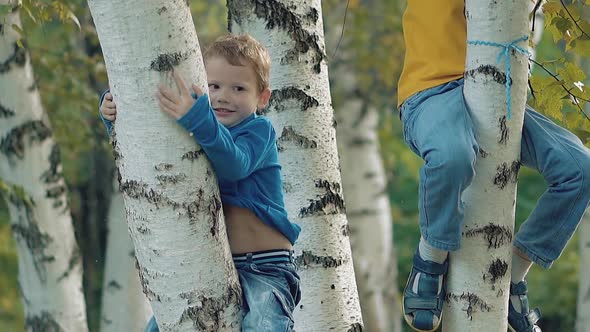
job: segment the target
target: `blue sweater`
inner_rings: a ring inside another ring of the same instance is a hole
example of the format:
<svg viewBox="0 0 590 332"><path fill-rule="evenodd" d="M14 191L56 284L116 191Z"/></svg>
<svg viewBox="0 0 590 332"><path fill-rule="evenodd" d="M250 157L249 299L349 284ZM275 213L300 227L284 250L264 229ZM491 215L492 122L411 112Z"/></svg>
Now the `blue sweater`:
<svg viewBox="0 0 590 332"><path fill-rule="evenodd" d="M278 161L278 152L276 144L276 134L270 122L267 118L253 114L248 117L238 124L230 128L225 127L217 121L207 95L202 95L185 115L179 119L178 123L191 133L207 155L217 175L221 198L223 204L238 206L251 210L266 224L278 230L294 245L301 229L298 225L289 221L285 208L282 188L281 167ZM110 135L111 123L101 117Z"/></svg>

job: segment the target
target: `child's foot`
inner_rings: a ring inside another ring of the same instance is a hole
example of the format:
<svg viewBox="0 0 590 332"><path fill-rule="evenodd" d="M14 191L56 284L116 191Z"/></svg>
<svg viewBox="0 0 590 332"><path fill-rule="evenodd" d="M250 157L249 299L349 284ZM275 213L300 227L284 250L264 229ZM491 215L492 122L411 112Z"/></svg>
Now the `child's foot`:
<svg viewBox="0 0 590 332"><path fill-rule="evenodd" d="M530 311L527 294L527 286L526 281L522 281L515 284L510 282L510 294L508 318L509 329L514 332L541 332L541 329L536 324L541 316L539 308ZM515 302L513 305L513 298Z"/></svg>
<svg viewBox="0 0 590 332"><path fill-rule="evenodd" d="M415 331L424 332L428 332L435 331L439 326L441 321L443 302L445 294L444 285L444 278L447 272L448 266L448 260L441 264L423 260L418 251L414 256L412 269L403 294L403 307L404 317L406 321Z"/></svg>

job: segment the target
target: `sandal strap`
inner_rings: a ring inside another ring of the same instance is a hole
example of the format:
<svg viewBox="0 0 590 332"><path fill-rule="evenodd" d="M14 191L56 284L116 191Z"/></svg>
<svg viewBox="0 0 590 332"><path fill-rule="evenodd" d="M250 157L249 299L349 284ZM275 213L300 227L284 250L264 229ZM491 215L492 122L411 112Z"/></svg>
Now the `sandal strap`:
<svg viewBox="0 0 590 332"><path fill-rule="evenodd" d="M525 280L522 281L517 283L510 283L510 295L513 295L526 296L527 292L528 292L527 288L527 284Z"/></svg>
<svg viewBox="0 0 590 332"><path fill-rule="evenodd" d="M438 299L435 297L407 297L404 301L407 308L411 310L442 310L442 298Z"/></svg>
<svg viewBox="0 0 590 332"><path fill-rule="evenodd" d="M417 250L413 259L413 267L417 270L421 272L433 275L442 275L447 273L448 267L448 258L443 264L430 261L426 261L421 258L419 253Z"/></svg>

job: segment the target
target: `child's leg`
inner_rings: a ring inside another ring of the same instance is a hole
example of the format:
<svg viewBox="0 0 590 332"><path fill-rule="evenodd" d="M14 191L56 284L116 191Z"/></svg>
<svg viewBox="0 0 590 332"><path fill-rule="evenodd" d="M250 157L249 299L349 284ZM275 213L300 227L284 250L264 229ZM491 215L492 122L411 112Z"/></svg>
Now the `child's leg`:
<svg viewBox="0 0 590 332"><path fill-rule="evenodd" d="M523 223L515 237L514 245L532 261L545 268L549 268L554 261L559 257L566 244L573 234L590 202L590 150L584 146L578 137L528 107L525 115L521 148L521 160L524 165L538 170L550 188L541 196L535 208L527 220Z"/></svg>
<svg viewBox="0 0 590 332"><path fill-rule="evenodd" d="M459 249L464 213L461 195L465 188L469 185L474 174L474 163L479 149L474 136L472 123L467 110L463 95L463 80L458 80L419 93L408 99L401 107L405 141L414 152L424 159L425 164L420 171L419 201L421 238L419 248L414 257L412 270L406 284L403 307L404 317L410 326L417 331L433 331L438 328L442 314L442 303L445 293L443 286L448 264L446 258L449 250Z"/></svg>
<svg viewBox="0 0 590 332"><path fill-rule="evenodd" d="M423 91L409 98L402 106L402 120L404 127L404 138L411 149L426 162L420 171L419 202L421 235L432 247L447 251L459 249L464 210L461 194L470 183L474 174L474 163L479 149L474 137L472 123L467 110L463 95L463 80L458 80Z"/></svg>
<svg viewBox="0 0 590 332"><path fill-rule="evenodd" d="M233 257L238 272L243 294L245 315L242 322L242 332L291 332L294 324L293 311L300 299L299 277L296 271L291 252L284 250L277 250L272 252L246 254Z"/></svg>
<svg viewBox="0 0 590 332"><path fill-rule="evenodd" d="M524 165L538 170L543 176L549 188L541 197L532 213L519 230L514 240L513 269L511 284L508 322L512 331L521 332L540 331L536 324L541 311L529 309L527 283L523 280L530 266L530 260L547 269L558 258L577 227L590 201L590 152L575 135L555 124L545 117L531 109L527 108L524 119L521 149L521 161Z"/></svg>

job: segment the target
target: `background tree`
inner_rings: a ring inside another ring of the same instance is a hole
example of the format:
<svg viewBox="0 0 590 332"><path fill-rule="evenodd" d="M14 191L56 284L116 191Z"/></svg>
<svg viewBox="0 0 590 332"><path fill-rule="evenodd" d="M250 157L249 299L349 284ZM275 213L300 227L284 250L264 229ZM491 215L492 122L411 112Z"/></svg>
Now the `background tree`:
<svg viewBox="0 0 590 332"><path fill-rule="evenodd" d="M133 244L128 232L124 204L122 194L119 190L118 182L114 181L114 192L109 209L107 246L104 273L102 307L100 327L102 332L119 331L140 331L144 330L153 313L148 300L143 293L139 277Z"/></svg>
<svg viewBox="0 0 590 332"><path fill-rule="evenodd" d="M86 313L81 281L82 277L80 254L74 235L69 207L67 201L67 191L62 175L59 148L52 136L52 130L43 109L31 66L30 58L19 34L21 30L20 11L15 2L2 0L0 4L8 13L0 19L0 123L0 177L5 181L4 195L11 218L11 231L17 245L19 257L19 283L25 311L24 330L31 331L62 330L87 331Z"/></svg>
<svg viewBox="0 0 590 332"><path fill-rule="evenodd" d="M349 222L351 248L364 325L367 331L401 331L399 296L397 288L397 259L393 238L393 224L388 193L388 183L380 151L378 131L382 117L379 112L379 105L385 105L383 96L392 88L380 78L399 74L400 65L385 66L381 63L394 64L389 59L400 55L401 48L393 48L391 36L397 27L382 14L387 13L395 18L395 12L401 17L399 9L394 5L380 1L356 1L352 3L335 1L324 1L325 22L329 60L330 83L337 125L336 129L347 218ZM392 112L391 106L385 106L382 112Z"/></svg>

